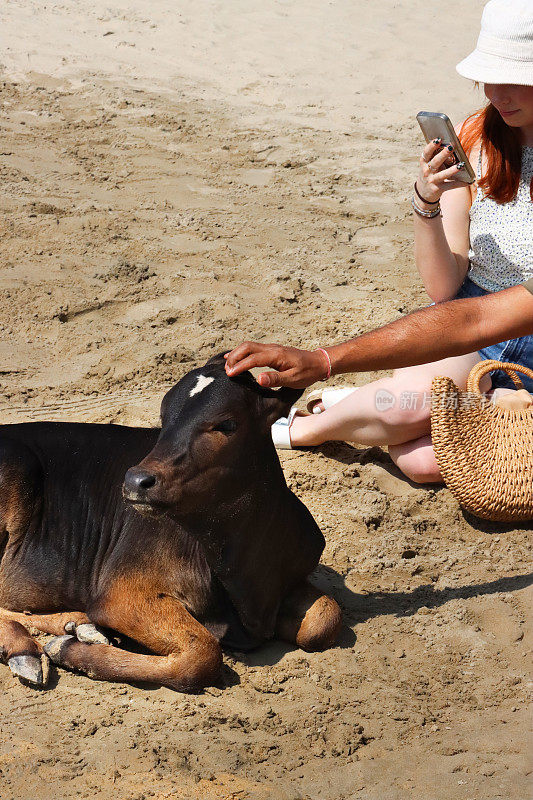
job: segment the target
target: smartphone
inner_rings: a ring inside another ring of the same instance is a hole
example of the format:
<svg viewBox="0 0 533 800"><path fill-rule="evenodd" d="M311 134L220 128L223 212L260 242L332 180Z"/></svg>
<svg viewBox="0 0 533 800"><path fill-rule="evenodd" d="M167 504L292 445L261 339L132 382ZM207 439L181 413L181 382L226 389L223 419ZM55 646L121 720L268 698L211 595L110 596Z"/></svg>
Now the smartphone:
<svg viewBox="0 0 533 800"><path fill-rule="evenodd" d="M450 144L453 146L457 162L461 161L464 162L464 166L454 177L468 184L472 184L476 179L475 173L461 145L450 120L446 114L434 112L421 111L417 115L417 119L425 138L428 143L433 140L440 138L444 147Z"/></svg>

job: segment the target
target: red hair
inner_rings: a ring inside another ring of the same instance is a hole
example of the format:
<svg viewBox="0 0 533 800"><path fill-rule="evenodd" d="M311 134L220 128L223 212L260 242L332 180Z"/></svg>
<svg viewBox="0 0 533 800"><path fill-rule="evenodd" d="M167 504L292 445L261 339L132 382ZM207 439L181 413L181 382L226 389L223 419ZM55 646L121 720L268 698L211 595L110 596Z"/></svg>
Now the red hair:
<svg viewBox="0 0 533 800"><path fill-rule="evenodd" d="M477 181L486 196L501 204L512 201L517 195L521 175L522 149L519 131L506 125L500 114L490 102L486 107L468 117L460 128L459 139L468 156L475 145L480 143L487 163L486 173ZM530 189L531 198L533 201L533 178Z"/></svg>

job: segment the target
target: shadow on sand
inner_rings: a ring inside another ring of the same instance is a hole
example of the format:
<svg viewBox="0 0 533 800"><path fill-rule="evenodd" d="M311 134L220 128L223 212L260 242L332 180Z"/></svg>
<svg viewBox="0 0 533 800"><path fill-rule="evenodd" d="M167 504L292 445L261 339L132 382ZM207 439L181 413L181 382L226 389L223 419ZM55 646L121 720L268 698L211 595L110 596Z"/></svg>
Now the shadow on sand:
<svg viewBox="0 0 533 800"><path fill-rule="evenodd" d="M320 565L313 577L312 582L319 588L332 595L342 607L345 624L336 647L343 649L352 647L356 640L356 635L349 625L359 624L379 616L392 615L406 617L414 615L421 607L437 608L454 599L465 599L503 592L511 592L523 589L533 584L533 573L500 578L496 580L482 583L450 588L437 589L431 584L423 585L409 592L373 592L362 594L354 592L345 585L345 578L330 567ZM286 654L296 648L279 641L274 640L245 655L242 661L251 666L273 666Z"/></svg>

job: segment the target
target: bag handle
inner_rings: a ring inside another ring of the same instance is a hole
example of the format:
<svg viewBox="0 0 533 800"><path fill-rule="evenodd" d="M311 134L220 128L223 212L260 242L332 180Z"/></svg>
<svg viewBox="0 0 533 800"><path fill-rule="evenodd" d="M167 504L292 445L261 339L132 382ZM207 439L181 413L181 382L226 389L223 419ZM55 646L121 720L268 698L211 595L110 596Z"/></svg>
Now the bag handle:
<svg viewBox="0 0 533 800"><path fill-rule="evenodd" d="M507 362L502 362L494 360L482 360L475 365L470 372L467 381L467 391L471 393L480 393L479 384L482 377L489 372L497 370L501 370L507 373L517 388L518 389L524 389L523 384L516 372L521 372L533 380L533 370L523 365Z"/></svg>

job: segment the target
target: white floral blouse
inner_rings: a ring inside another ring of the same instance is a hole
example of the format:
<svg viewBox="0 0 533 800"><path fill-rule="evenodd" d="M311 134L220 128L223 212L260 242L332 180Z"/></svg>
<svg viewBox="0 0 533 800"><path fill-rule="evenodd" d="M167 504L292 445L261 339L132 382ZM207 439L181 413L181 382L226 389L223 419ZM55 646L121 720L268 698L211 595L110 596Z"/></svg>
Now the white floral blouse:
<svg viewBox="0 0 533 800"><path fill-rule="evenodd" d="M533 173L533 147L523 147L521 179L517 195L511 202L500 204L484 196L479 188L470 210L470 248L469 252L470 266L468 277L476 284L488 291L493 292L526 282L533 277L533 204L530 193L530 186ZM478 179L481 174L481 153L478 165Z"/></svg>

